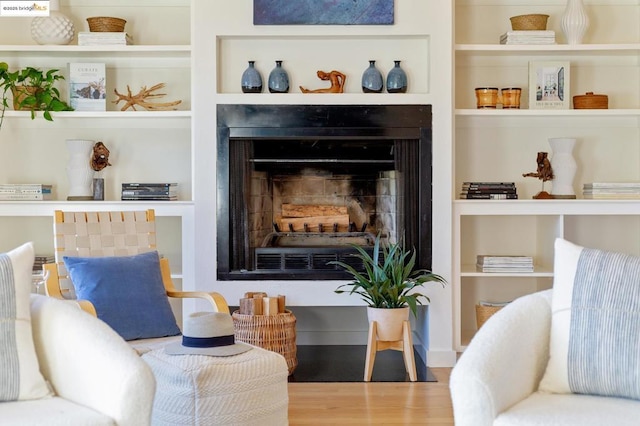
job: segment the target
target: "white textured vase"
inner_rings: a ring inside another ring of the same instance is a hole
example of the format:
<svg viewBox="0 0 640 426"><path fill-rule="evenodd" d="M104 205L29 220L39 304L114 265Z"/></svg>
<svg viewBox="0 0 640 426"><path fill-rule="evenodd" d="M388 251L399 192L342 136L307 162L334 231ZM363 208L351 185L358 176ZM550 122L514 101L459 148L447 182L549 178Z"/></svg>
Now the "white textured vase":
<svg viewBox="0 0 640 426"><path fill-rule="evenodd" d="M576 198L573 183L577 168L577 164L573 156L573 151L576 141L574 138L550 138L548 140L552 150L551 165L554 175L552 182L552 189L551 194L556 198Z"/></svg>
<svg viewBox="0 0 640 426"><path fill-rule="evenodd" d="M74 139L68 139L66 142L69 155L66 171L69 183L69 187L68 200L89 200L93 199L93 192L92 185L95 171L90 167L90 160L95 142L94 140Z"/></svg>
<svg viewBox="0 0 640 426"><path fill-rule="evenodd" d="M75 35L75 28L71 19L59 11L59 0L50 0L49 4L50 8L50 16L36 17L31 21L31 36L38 44L45 45L65 45L71 43Z"/></svg>
<svg viewBox="0 0 640 426"><path fill-rule="evenodd" d="M581 44L584 36L588 30L589 24L589 18L584 7L582 0L568 0L566 7L561 19L561 27L568 44Z"/></svg>

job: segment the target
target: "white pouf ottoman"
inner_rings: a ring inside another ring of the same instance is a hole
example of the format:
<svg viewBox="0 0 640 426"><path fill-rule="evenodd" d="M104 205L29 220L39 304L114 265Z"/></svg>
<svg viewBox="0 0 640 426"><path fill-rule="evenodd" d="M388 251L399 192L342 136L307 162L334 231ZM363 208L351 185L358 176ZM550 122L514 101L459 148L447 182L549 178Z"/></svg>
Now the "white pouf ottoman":
<svg viewBox="0 0 640 426"><path fill-rule="evenodd" d="M276 353L255 347L249 351L228 357L197 355L167 355L163 349L152 350L141 356L153 370L157 384L152 416L152 425L196 425L200 426L211 425L288 425L288 392L287 388L288 368L284 357Z"/></svg>

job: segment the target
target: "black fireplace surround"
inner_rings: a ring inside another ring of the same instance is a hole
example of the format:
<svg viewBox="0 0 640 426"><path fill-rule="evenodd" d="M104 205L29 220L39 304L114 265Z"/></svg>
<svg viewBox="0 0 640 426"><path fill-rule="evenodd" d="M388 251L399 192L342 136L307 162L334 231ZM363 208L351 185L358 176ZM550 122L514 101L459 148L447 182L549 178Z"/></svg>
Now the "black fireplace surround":
<svg viewBox="0 0 640 426"><path fill-rule="evenodd" d="M403 216L402 229L398 230L405 245L416 249L418 268L431 269L432 209L432 114L430 105L217 105L217 199L216 203L217 225L217 280L323 280L352 278L340 268L327 263L332 260L341 260L359 267L352 254L356 252L348 243L337 247L276 247L262 250L251 242L248 206L249 176L255 170L267 175L300 173L303 168L321 169L330 174L347 172L367 178L389 168L402 174L402 193L398 203ZM275 235L286 235L277 225L274 220ZM351 222L348 229L357 233L366 229L351 229ZM354 197L358 198L360 189L354 189Z"/></svg>

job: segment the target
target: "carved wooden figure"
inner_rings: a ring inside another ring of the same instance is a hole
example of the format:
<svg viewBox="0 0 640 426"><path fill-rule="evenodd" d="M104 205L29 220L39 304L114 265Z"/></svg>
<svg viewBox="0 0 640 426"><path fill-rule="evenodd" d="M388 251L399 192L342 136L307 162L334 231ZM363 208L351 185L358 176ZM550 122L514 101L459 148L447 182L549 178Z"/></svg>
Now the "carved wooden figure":
<svg viewBox="0 0 640 426"><path fill-rule="evenodd" d="M544 190L544 182L554 179L553 171L551 165L547 152L537 152L537 168L536 172L524 173L522 177L536 177L542 181L542 190L532 198L536 199L551 199L554 197Z"/></svg>
<svg viewBox="0 0 640 426"><path fill-rule="evenodd" d="M345 81L346 81L346 75L338 71L333 70L329 72L325 72L321 70L317 71L317 77L324 81L330 81L331 87L312 90L300 86L300 90L304 93L343 93Z"/></svg>

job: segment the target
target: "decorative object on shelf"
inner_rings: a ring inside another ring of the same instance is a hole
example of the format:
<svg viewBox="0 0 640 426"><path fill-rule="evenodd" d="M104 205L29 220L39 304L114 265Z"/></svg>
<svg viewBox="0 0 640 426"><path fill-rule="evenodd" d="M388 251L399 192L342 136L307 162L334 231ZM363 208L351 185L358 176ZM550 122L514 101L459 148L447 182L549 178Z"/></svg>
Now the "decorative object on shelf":
<svg viewBox="0 0 640 426"><path fill-rule="evenodd" d="M77 111L106 111L106 68L105 63L68 63L69 77L69 104Z"/></svg>
<svg viewBox="0 0 640 426"><path fill-rule="evenodd" d="M166 102L151 102L146 99L152 99L167 95L164 93L151 93L157 90L161 89L165 87L165 83L160 83L148 88L144 85L137 95L133 95L128 84L127 87L127 94L121 94L114 88L114 92L118 98L111 103L117 104L122 101L126 102L120 111L125 111L130 108L137 112L136 105L150 111L171 110L177 110L174 107L182 102L181 100Z"/></svg>
<svg viewBox="0 0 640 426"><path fill-rule="evenodd" d="M590 21L582 0L567 0L566 8L561 18L561 27L566 39L567 43L571 45L581 44L586 33L589 27Z"/></svg>
<svg viewBox="0 0 640 426"><path fill-rule="evenodd" d="M275 68L270 72L268 80L268 85L270 93L289 93L289 77L287 72L282 66L282 60L275 60L276 65Z"/></svg>
<svg viewBox="0 0 640 426"><path fill-rule="evenodd" d="M318 78L324 81L330 80L331 86L327 88L316 89L312 90L299 86L300 90L304 93L343 93L344 89L344 85L346 81L346 75L338 71L333 70L329 72L319 70L317 73Z"/></svg>
<svg viewBox="0 0 640 426"><path fill-rule="evenodd" d="M50 9L49 16L42 16L33 18L31 22L31 35L34 41L41 45L66 45L72 42L75 35L75 28L72 20L59 11L59 0L50 0L49 5Z"/></svg>
<svg viewBox="0 0 640 426"><path fill-rule="evenodd" d="M400 66L401 60L394 60L394 66L387 75L386 82L386 88L388 93L406 93L407 89L407 76L405 72Z"/></svg>
<svg viewBox="0 0 640 426"><path fill-rule="evenodd" d="M570 109L570 63L567 61L533 61L529 63L529 109Z"/></svg>
<svg viewBox="0 0 640 426"><path fill-rule="evenodd" d="M482 109L487 108L494 109L497 107L498 99L498 87L480 87L475 89L477 109Z"/></svg>
<svg viewBox="0 0 640 426"><path fill-rule="evenodd" d="M89 27L90 32L124 32L126 21L125 19L114 17L88 17L87 20Z"/></svg>
<svg viewBox="0 0 640 426"><path fill-rule="evenodd" d="M522 89L517 87L512 87L508 88L502 88L501 93L502 103L503 109L519 109L520 105L521 95Z"/></svg>
<svg viewBox="0 0 640 426"><path fill-rule="evenodd" d="M0 117L0 129L2 125L5 111L8 106L8 92L11 91L13 96L13 110L31 110L31 118L35 119L35 111L43 111L43 117L49 121L54 121L50 112L59 111L70 111L74 110L67 103L61 100L59 91L54 84L59 80L65 80L56 68L45 72L37 68L27 67L10 73L6 62L0 62L0 89L2 93L2 111Z"/></svg>
<svg viewBox="0 0 640 426"><path fill-rule="evenodd" d="M507 31L500 36L500 44L507 45L541 45L556 44L555 30L520 30L518 31Z"/></svg>
<svg viewBox="0 0 640 426"><path fill-rule="evenodd" d="M92 185L94 176L94 170L91 166L91 161L90 161L95 143L93 140L77 139L67 139L66 141L69 157L66 169L69 185L69 191L67 199L71 201L86 200L94 200Z"/></svg>
<svg viewBox="0 0 640 426"><path fill-rule="evenodd" d="M293 2L289 0L253 0L253 25L260 25L387 25L394 24L394 0L359 1L355 0L333 0L329 2L313 0L300 0Z"/></svg>
<svg viewBox="0 0 640 426"><path fill-rule="evenodd" d="M547 22L549 15L543 14L527 14L525 15L520 15L511 17L510 19L512 30L517 31L528 31L533 30L542 31L546 30Z"/></svg>
<svg viewBox="0 0 640 426"><path fill-rule="evenodd" d="M544 190L544 182L554 179L553 171L550 160L548 158L548 152L538 152L536 161L537 163L537 171L523 174L522 177L536 177L542 181L542 190L533 197L535 199L552 199L553 196Z"/></svg>
<svg viewBox="0 0 640 426"><path fill-rule="evenodd" d="M95 171L100 171L107 167L112 165L109 161L110 150L100 141L97 141L93 147L93 150L90 162L91 168Z"/></svg>
<svg viewBox="0 0 640 426"><path fill-rule="evenodd" d="M390 349L403 350L406 362L405 363L412 382L416 380L415 364L413 360L413 348L409 323L409 310L417 317L417 305L422 303L421 297L430 303L430 297L415 291L429 282L437 282L444 286L446 282L442 277L426 270L414 270L416 255L415 250L408 250L400 243L389 243L378 234L370 253L360 245L351 245L357 252L356 257L363 262L366 272L361 274L352 265L339 261L331 261L327 263L341 267L353 277L353 282L339 286L334 292L339 293L357 294L368 304L367 313L369 321L369 333L364 377L364 381L370 381L376 352L381 350ZM349 290L342 289L350 286Z"/></svg>
<svg viewBox="0 0 640 426"><path fill-rule="evenodd" d="M369 60L369 66L363 73L361 83L362 89L364 93L381 93L384 86L383 77L380 71L376 68L375 64L376 60Z"/></svg>
<svg viewBox="0 0 640 426"><path fill-rule="evenodd" d="M490 317L496 313L510 302L500 302L496 303L492 302L481 301L475 306L476 314L476 319L477 329L479 330L482 326Z"/></svg>
<svg viewBox="0 0 640 426"><path fill-rule="evenodd" d="M241 88L243 93L261 93L263 88L263 84L262 77L260 73L255 67L255 61L251 60L248 62L248 66L243 73L241 79Z"/></svg>
<svg viewBox="0 0 640 426"><path fill-rule="evenodd" d="M549 138L548 141L552 150L551 165L553 172L553 179L551 195L555 198L562 199L575 199L576 196L573 185L573 181L577 170L577 164L573 156L573 150L576 142L576 138Z"/></svg>
<svg viewBox="0 0 640 426"><path fill-rule="evenodd" d="M608 109L608 96L601 94L594 94L594 92L586 92L586 95L577 95L573 97L573 109Z"/></svg>

